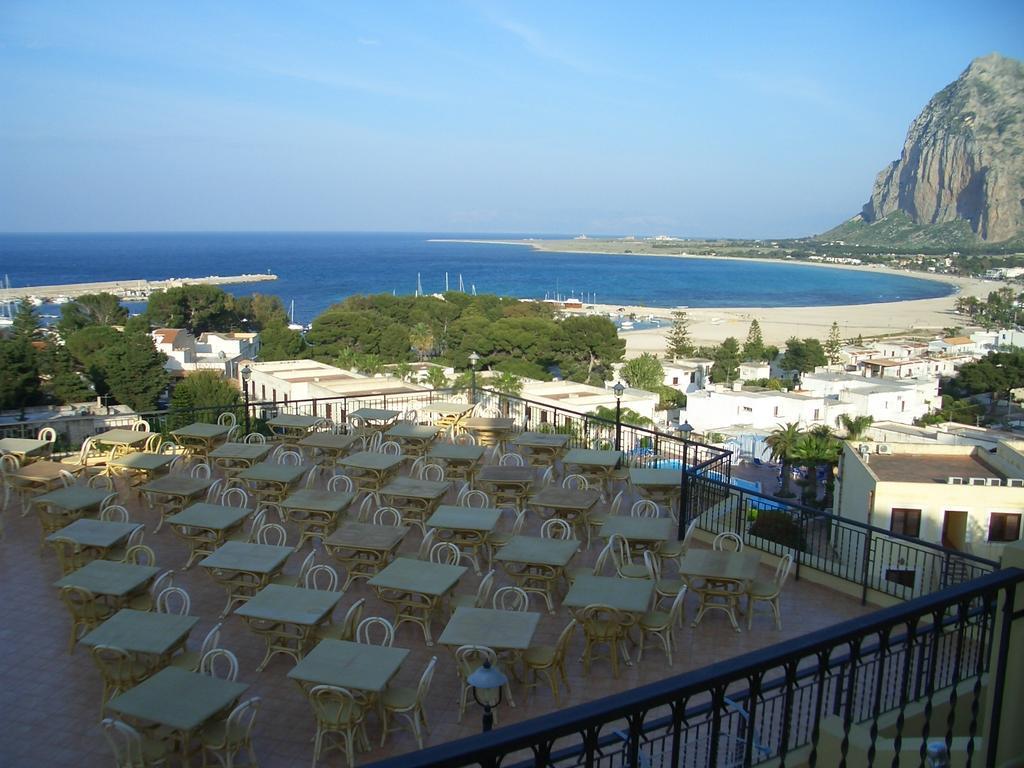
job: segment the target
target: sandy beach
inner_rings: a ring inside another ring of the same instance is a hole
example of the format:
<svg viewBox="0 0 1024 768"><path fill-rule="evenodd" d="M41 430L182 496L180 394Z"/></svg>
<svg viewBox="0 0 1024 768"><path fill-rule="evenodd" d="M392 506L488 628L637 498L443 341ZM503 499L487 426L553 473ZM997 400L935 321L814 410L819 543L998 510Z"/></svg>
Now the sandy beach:
<svg viewBox="0 0 1024 768"><path fill-rule="evenodd" d="M800 262L820 269L870 271L933 280L955 286L957 292L940 298L867 304L839 305L819 307L766 307L686 308L691 336L695 344L716 344L733 335L742 343L753 319L758 319L766 343L780 345L793 336L825 339L833 322L837 322L845 339L904 333L925 336L939 335L945 327L964 326L966 319L955 312L954 305L959 296L985 296L1002 286L999 282L901 270L871 265L841 265ZM658 329L620 332L627 343L626 356L633 357L648 352L659 354L665 350L665 336L669 328L667 323ZM598 304L587 304L581 313L633 314L642 319L652 316L670 321L673 310L669 308ZM471 242L526 246L539 250L581 254L596 253L607 254L609 250L564 249L549 241L497 241L475 240ZM726 259L787 263L777 259L738 259L720 256L697 256L682 254L642 254L668 258Z"/></svg>

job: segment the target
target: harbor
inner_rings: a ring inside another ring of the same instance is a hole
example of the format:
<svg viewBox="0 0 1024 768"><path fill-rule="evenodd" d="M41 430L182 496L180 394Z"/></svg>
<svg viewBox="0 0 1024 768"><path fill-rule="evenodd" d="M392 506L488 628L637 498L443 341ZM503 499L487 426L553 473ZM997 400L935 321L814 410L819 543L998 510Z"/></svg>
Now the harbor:
<svg viewBox="0 0 1024 768"><path fill-rule="evenodd" d="M111 293L126 301L146 301L152 293L178 287L189 285L220 285L243 284L278 280L277 275L268 272L264 274L247 274L228 276L182 277L159 280L147 280L143 279L15 287L0 284L0 302L17 301L27 299L37 305L44 303L59 304L84 294Z"/></svg>

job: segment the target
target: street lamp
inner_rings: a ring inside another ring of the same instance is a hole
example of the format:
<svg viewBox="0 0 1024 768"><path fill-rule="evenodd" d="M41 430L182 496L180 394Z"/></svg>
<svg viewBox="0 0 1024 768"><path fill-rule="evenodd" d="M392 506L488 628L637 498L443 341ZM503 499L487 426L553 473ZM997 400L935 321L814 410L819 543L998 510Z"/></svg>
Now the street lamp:
<svg viewBox="0 0 1024 768"><path fill-rule="evenodd" d="M483 732L492 731L494 719L492 710L501 703L503 687L507 685L509 681L507 677L499 668L491 666L490 660L485 660L482 666L478 668L467 677L467 682L472 688L474 700L483 708L483 717L482 724Z"/></svg>
<svg viewBox="0 0 1024 768"><path fill-rule="evenodd" d="M678 431L682 434L684 440L689 440L695 429L688 423L688 419L678 427Z"/></svg>
<svg viewBox="0 0 1024 768"><path fill-rule="evenodd" d="M481 357L474 351L469 354L468 358L471 368L471 403L476 404L476 367Z"/></svg>
<svg viewBox="0 0 1024 768"><path fill-rule="evenodd" d="M249 381L253 372L249 365L245 365L240 372L242 380L245 406L245 430L247 435L250 431L250 408Z"/></svg>
<svg viewBox="0 0 1024 768"><path fill-rule="evenodd" d="M616 398L616 421L615 444L615 451L621 450L621 398L625 391L626 387L620 380L612 388Z"/></svg>

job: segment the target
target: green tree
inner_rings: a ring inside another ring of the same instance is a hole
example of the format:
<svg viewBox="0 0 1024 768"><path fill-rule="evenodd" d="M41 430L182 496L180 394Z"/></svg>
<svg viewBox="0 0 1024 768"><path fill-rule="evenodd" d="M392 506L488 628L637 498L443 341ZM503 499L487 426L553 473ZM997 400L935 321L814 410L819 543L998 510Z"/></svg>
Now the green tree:
<svg viewBox="0 0 1024 768"><path fill-rule="evenodd" d="M182 426L195 421L214 423L221 412L228 410L236 410L241 401L239 390L230 382L225 380L216 371L206 370L193 373L176 384L173 391L170 403L172 411L186 411L178 416ZM244 415L244 407L237 415Z"/></svg>
<svg viewBox="0 0 1024 768"><path fill-rule="evenodd" d="M738 378L741 353L739 344L736 338L728 337L712 353L713 364L710 374L711 381L715 383L730 382Z"/></svg>
<svg viewBox="0 0 1024 768"><path fill-rule="evenodd" d="M682 358L692 356L695 350L689 331L689 320L687 314L682 311L672 312L673 324L666 337L666 355L669 359Z"/></svg>
<svg viewBox="0 0 1024 768"><path fill-rule="evenodd" d="M279 297L255 293L248 296L228 297L228 303L241 326L250 331L261 332L272 326L281 326L287 329L290 319L282 301Z"/></svg>
<svg viewBox="0 0 1024 768"><path fill-rule="evenodd" d="M142 411L154 408L161 393L167 388L169 377L163 367L168 357L155 349L152 339L146 333L122 333L120 343L102 352L99 357L98 364L111 394L120 402L137 411Z"/></svg>
<svg viewBox="0 0 1024 768"><path fill-rule="evenodd" d="M96 394L79 370L65 345L50 344L39 358L39 363L43 389L50 399L58 403L75 403L93 399Z"/></svg>
<svg viewBox="0 0 1024 768"><path fill-rule="evenodd" d="M98 325L104 326L123 325L128 318L128 310L122 306L118 297L112 294L103 292L94 294L84 294L61 306L61 317L57 324L57 328L65 340L77 331L87 326Z"/></svg>
<svg viewBox="0 0 1024 768"><path fill-rule="evenodd" d="M431 367L427 370L426 381L433 389L442 389L447 387L449 383L446 375L443 369L439 367Z"/></svg>
<svg viewBox="0 0 1024 768"><path fill-rule="evenodd" d="M428 324L424 322L418 322L409 330L409 337L411 346L416 355L418 360L425 360L433 351L435 342L434 333Z"/></svg>
<svg viewBox="0 0 1024 768"><path fill-rule="evenodd" d="M786 349L779 364L783 370L805 373L813 371L815 367L828 364L825 351L818 339L812 338L799 339L792 336L786 343Z"/></svg>
<svg viewBox="0 0 1024 768"><path fill-rule="evenodd" d="M301 358L306 352L307 346L300 332L289 329L285 324L275 322L264 327L260 332L260 360L267 361L287 360Z"/></svg>
<svg viewBox="0 0 1024 768"><path fill-rule="evenodd" d="M156 292L151 295L148 302L146 314L148 322L154 327L184 328L197 336L208 331L223 331L239 326L240 320L234 310L231 296L218 287L211 285L187 285Z"/></svg>
<svg viewBox="0 0 1024 768"><path fill-rule="evenodd" d="M744 361L764 361L767 350L765 346L761 329L758 321L755 317L751 322L745 342L743 346L742 355Z"/></svg>
<svg viewBox="0 0 1024 768"><path fill-rule="evenodd" d="M509 395L516 396L520 395L523 389L524 383L521 377L509 372L499 371L487 381L487 388Z"/></svg>
<svg viewBox="0 0 1024 768"><path fill-rule="evenodd" d="M619 337L615 326L608 318L593 316L573 316L560 323L562 346L558 353L558 363L564 378L575 381L592 383L600 386L611 377L611 366L622 359L625 348L625 340Z"/></svg>
<svg viewBox="0 0 1024 768"><path fill-rule="evenodd" d="M621 368L621 376L628 385L635 388L658 393L664 382L664 371L661 361L653 355L648 353L643 354L626 362Z"/></svg>
<svg viewBox="0 0 1024 768"><path fill-rule="evenodd" d="M1024 385L1024 350L1014 349L1006 352L994 352L979 360L964 364L953 379L943 389L952 395L961 397L989 393L990 417L995 414L996 407L1000 399L1008 400L1010 390Z"/></svg>
<svg viewBox="0 0 1024 768"><path fill-rule="evenodd" d="M841 359L842 340L838 324L835 320L831 326L824 348L828 363L829 365L838 365Z"/></svg>
<svg viewBox="0 0 1024 768"><path fill-rule="evenodd" d="M976 425L981 414L981 408L965 399L958 399L948 395L943 395L941 399L941 407L937 410L914 421L917 426L928 426L948 422L954 422L972 425Z"/></svg>
<svg viewBox="0 0 1024 768"><path fill-rule="evenodd" d="M649 427L653 425L652 420L628 408L621 408L620 412L621 416L621 423L626 424L643 427ZM616 409L611 407L603 406L598 406L593 412L594 416L614 423L616 419Z"/></svg>
<svg viewBox="0 0 1024 768"><path fill-rule="evenodd" d="M40 403L43 397L36 354L29 339L16 335L8 339L0 339L0 410L20 409Z"/></svg>
<svg viewBox="0 0 1024 768"><path fill-rule="evenodd" d="M873 417L869 415L853 416L846 414L841 414L836 421L837 426L841 426L845 433L845 439L855 441L861 439L866 431L869 429L873 422Z"/></svg>
<svg viewBox="0 0 1024 768"><path fill-rule="evenodd" d="M791 465L796 447L803 434L797 422L790 422L774 430L765 440L766 444L770 450L773 460L779 461L781 466L782 486L778 495L783 498L791 498L793 495L789 488L789 469Z"/></svg>
<svg viewBox="0 0 1024 768"><path fill-rule="evenodd" d="M13 321L11 328L11 333L13 337L31 341L37 339L39 335L39 320L29 299L22 299L19 303Z"/></svg>

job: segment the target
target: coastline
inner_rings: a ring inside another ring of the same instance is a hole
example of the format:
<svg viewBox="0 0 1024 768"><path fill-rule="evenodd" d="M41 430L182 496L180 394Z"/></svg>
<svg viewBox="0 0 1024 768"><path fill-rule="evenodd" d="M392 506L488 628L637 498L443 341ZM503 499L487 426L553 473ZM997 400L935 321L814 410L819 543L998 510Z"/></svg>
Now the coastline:
<svg viewBox="0 0 1024 768"><path fill-rule="evenodd" d="M743 343L751 321L757 318L766 343L782 346L791 336L825 339L833 322L837 322L844 339L906 333L933 336L941 334L943 328L964 325L965 319L955 312L955 300L961 296L984 296L1000 287L999 283L979 279L911 272L883 266L795 262L791 260L681 254L623 254L689 259L721 259L795 264L801 266L873 272L933 281L952 286L953 292L941 297L860 304L789 307L687 307L690 335L695 344L718 344L731 335ZM655 329L619 332L627 342L626 357L634 357L645 352L663 354L666 345L665 339L669 326ZM674 308L596 304L587 304L583 310L571 310L572 314L603 313L648 316L670 321ZM538 251L549 252L608 255L616 252L546 247L544 241L478 240L461 239L447 242L529 246Z"/></svg>

